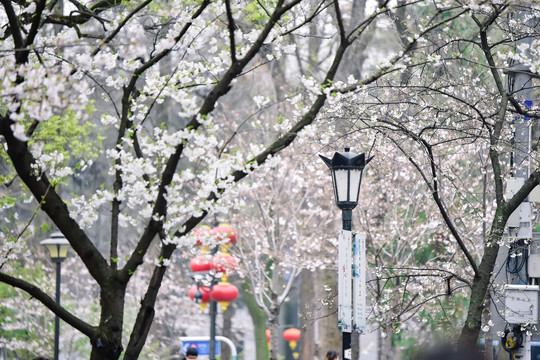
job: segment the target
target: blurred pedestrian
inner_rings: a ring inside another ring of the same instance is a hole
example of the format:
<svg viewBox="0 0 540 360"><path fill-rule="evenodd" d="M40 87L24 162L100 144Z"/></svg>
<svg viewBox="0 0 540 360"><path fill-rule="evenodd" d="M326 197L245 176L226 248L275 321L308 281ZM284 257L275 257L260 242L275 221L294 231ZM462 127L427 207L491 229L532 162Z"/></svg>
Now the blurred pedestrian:
<svg viewBox="0 0 540 360"><path fill-rule="evenodd" d="M340 358L339 353L333 350L329 350L326 354L326 356L325 360L339 360Z"/></svg>
<svg viewBox="0 0 540 360"><path fill-rule="evenodd" d="M193 347L189 347L186 352L186 359L197 359L198 357L198 351L196 347L192 346Z"/></svg>

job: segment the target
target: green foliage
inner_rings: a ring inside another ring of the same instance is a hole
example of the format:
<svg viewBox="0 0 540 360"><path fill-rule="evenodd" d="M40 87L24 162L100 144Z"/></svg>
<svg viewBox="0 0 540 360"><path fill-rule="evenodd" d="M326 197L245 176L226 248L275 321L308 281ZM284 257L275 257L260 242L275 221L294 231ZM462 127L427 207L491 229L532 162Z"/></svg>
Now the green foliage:
<svg viewBox="0 0 540 360"><path fill-rule="evenodd" d="M101 145L101 139L99 136L96 141L92 136L92 130L97 126L89 122L80 125L75 113L69 109L64 116L54 116L49 120L41 123L37 130L29 142L30 145L36 142L43 141L44 145L43 152L48 153L55 151L64 154L65 158L74 157L79 157L96 158L98 155L98 150ZM95 110L92 104L87 105L87 110L90 114Z"/></svg>
<svg viewBox="0 0 540 360"><path fill-rule="evenodd" d="M55 151L64 155L65 161L69 164L78 163L74 166L81 166L77 160L83 158L87 160L97 158L101 151L102 143L105 137L95 133L96 125L89 122L81 124L76 116L75 112L71 110L67 110L65 114L61 116L54 116L50 119L39 124L28 143L30 147L39 144L43 144L42 153L51 153ZM4 147L0 147L0 164L4 164L4 172L0 176L0 183L9 184L17 177L11 161ZM89 103L86 107L86 111L89 115L95 111L93 103ZM0 201L10 201L9 197L3 196ZM24 124L25 120L20 122Z"/></svg>
<svg viewBox="0 0 540 360"><path fill-rule="evenodd" d="M461 293L440 297L431 301L438 311L431 311L427 309L423 309L418 313L417 318L418 323L422 325L422 330L428 333L436 335L435 341L446 341L448 337L456 336L456 332L459 331L456 325L463 316L465 310L468 306L468 298ZM423 349L425 345L418 341L414 334L407 332L397 332L392 335L392 346L400 348L401 359L413 359L415 354Z"/></svg>
<svg viewBox="0 0 540 360"><path fill-rule="evenodd" d="M249 312L252 318L255 330L256 358L259 359L268 359L269 354L265 330L266 332L266 315L262 309L258 306L254 297L252 291L249 281L245 280L240 288L242 292L242 296L245 302Z"/></svg>
<svg viewBox="0 0 540 360"><path fill-rule="evenodd" d="M264 9L256 2L248 2L248 4L244 7L243 12L243 18L248 22L255 24L263 24L268 18L268 16ZM261 1L261 5L265 6L272 1Z"/></svg>

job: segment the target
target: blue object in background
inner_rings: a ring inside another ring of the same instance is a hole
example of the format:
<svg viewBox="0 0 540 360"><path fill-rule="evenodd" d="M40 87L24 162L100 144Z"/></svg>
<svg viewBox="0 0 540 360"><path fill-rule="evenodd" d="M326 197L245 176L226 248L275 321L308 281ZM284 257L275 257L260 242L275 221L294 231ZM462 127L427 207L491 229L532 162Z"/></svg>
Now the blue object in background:
<svg viewBox="0 0 540 360"><path fill-rule="evenodd" d="M210 353L210 341L186 341L182 343L182 353L186 353L187 349L191 347L196 347L199 355L209 355ZM215 344L215 354L216 356L220 356L220 341L216 341Z"/></svg>

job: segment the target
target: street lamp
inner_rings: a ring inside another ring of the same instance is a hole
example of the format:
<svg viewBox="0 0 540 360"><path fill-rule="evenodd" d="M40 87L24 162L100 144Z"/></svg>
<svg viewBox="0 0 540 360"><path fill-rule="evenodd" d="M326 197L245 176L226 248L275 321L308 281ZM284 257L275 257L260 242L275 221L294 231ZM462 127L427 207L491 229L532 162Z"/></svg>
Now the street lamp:
<svg viewBox="0 0 540 360"><path fill-rule="evenodd" d="M201 258L195 258L190 263L190 267L192 271L191 277L196 281L196 285L191 288L190 297L197 303L203 304L210 303L210 335L209 360L215 360L215 347L217 306L219 301L224 312L229 303L238 297L238 289L233 285L227 282L227 274L235 270L237 266L237 261L234 257L227 253L228 247L236 242L236 238L230 226L223 224L210 230L207 228L203 228L196 234L202 239L211 235L216 237L219 242L225 242L219 246L223 253L213 257L212 262ZM206 253L207 249L203 241L198 240L198 244ZM215 246L213 253L217 252L218 246Z"/></svg>
<svg viewBox="0 0 540 360"><path fill-rule="evenodd" d="M56 265L56 303L60 306L60 294L61 272L61 262L66 258L69 247L70 246L68 241L61 232L53 232L50 238L41 241L40 244L48 249L52 260ZM60 325L58 315L55 315L55 327L54 350L54 360L59 360L59 345Z"/></svg>
<svg viewBox="0 0 540 360"><path fill-rule="evenodd" d="M349 147L345 147L345 152L336 152L332 159L319 155L331 171L336 204L343 212L343 229L351 231L352 211L356 206L358 202L363 170L372 158L365 160L365 153L359 154L351 152Z"/></svg>
<svg viewBox="0 0 540 360"><path fill-rule="evenodd" d="M363 170L372 158L365 159L365 153L359 154L351 152L349 147L345 147L345 152L336 152L331 159L319 155L331 171L336 204L342 211L342 220L343 224L342 229L348 231L352 231L352 211L358 204L361 181ZM342 335L342 359L348 359L351 349L351 333L343 330Z"/></svg>

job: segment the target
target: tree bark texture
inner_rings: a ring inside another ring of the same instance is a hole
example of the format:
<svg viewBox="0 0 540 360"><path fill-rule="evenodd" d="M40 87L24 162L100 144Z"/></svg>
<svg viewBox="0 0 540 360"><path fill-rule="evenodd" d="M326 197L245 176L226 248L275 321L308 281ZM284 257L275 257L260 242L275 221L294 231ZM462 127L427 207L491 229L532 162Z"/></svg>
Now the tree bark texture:
<svg viewBox="0 0 540 360"><path fill-rule="evenodd" d="M123 350L122 341L122 336L124 309L125 286L112 280L102 287L100 298L100 302L102 310L99 327L95 331L95 335L91 340L92 348L90 360L115 360L119 358Z"/></svg>

